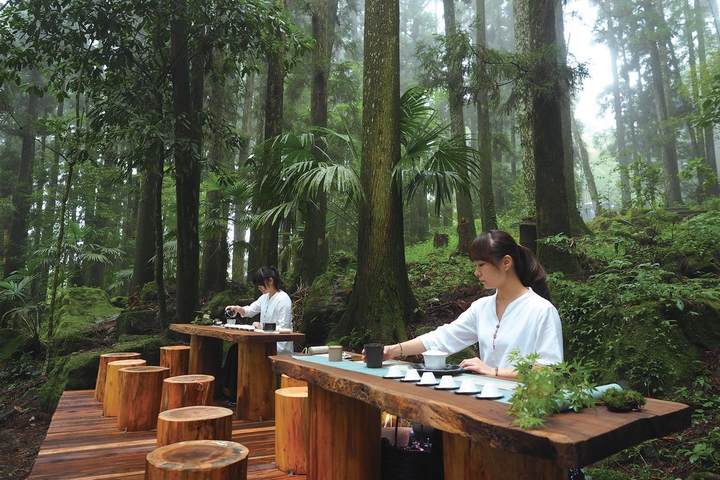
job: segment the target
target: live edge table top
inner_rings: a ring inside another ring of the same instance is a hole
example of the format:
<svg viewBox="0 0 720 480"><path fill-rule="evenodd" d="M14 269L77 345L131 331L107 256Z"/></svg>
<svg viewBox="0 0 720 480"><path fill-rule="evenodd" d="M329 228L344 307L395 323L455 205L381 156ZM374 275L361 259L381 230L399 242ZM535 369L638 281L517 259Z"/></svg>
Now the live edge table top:
<svg viewBox="0 0 720 480"><path fill-rule="evenodd" d="M207 337L219 338L230 342L241 343L255 343L282 342L286 341L301 342L305 339L305 334L296 332L285 333L259 332L228 328L217 326L189 324L171 324L170 329L183 334L196 335Z"/></svg>
<svg viewBox="0 0 720 480"><path fill-rule="evenodd" d="M664 436L691 426L691 408L684 404L653 399L649 399L641 412L613 413L601 406L596 409L586 409L578 413L566 412L544 418L546 426L531 430L524 430L511 424L513 418L507 415L508 403L480 400L470 396L464 396L367 374L357 371L357 367L343 368L345 361L325 364L303 360L301 356L278 355L270 357L274 371L304 380L326 390L362 401L383 410L422 424L465 437L500 450L553 460L559 467L576 468L588 465L647 440Z"/></svg>

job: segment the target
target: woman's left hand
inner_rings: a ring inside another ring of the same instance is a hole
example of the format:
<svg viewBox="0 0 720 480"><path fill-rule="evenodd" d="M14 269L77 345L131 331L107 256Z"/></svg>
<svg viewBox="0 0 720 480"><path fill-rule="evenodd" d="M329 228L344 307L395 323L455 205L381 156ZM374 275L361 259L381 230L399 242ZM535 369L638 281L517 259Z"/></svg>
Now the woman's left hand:
<svg viewBox="0 0 720 480"><path fill-rule="evenodd" d="M253 322L253 324L252 324L255 329L261 329L263 328L260 322Z"/></svg>
<svg viewBox="0 0 720 480"><path fill-rule="evenodd" d="M474 358L462 360L459 366L464 370L475 373L485 375L494 375L495 369L490 367L479 358L475 356Z"/></svg>

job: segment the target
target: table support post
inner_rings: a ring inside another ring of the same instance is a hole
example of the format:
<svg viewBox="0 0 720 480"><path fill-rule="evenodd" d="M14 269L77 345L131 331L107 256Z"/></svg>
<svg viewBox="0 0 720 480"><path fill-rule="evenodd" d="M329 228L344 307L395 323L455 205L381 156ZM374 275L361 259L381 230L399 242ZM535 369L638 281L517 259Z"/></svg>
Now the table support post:
<svg viewBox="0 0 720 480"><path fill-rule="evenodd" d="M551 460L500 450L459 435L443 432L444 466L445 480L464 480L469 479L486 480L515 480L531 478L535 480L567 480L569 474L568 469L559 467Z"/></svg>
<svg viewBox="0 0 720 480"><path fill-rule="evenodd" d="M223 339L207 337L191 334L189 368L189 374L200 374L211 375L215 377L215 391L214 398L222 398L222 386L220 381L220 375L222 368L222 363Z"/></svg>
<svg viewBox="0 0 720 480"><path fill-rule="evenodd" d="M308 384L308 397L310 417L310 436L308 450L307 480L323 480L332 479L357 480L380 479L380 447L381 433L380 410L362 401L331 392L313 384Z"/></svg>
<svg viewBox="0 0 720 480"><path fill-rule="evenodd" d="M276 355L277 351L276 343L238 343L237 406L237 418L243 420L262 421L275 419L275 391L278 386L278 374L274 372L267 357Z"/></svg>

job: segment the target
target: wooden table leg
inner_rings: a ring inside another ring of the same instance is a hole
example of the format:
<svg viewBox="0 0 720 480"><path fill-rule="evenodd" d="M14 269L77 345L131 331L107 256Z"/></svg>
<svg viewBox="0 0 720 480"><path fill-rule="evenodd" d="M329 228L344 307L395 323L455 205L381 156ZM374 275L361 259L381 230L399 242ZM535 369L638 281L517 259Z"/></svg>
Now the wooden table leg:
<svg viewBox="0 0 720 480"><path fill-rule="evenodd" d="M445 480L465 480L469 479L478 480L518 480L531 478L535 480L567 480L569 473L567 468L560 468L551 460L500 450L459 435L443 432L444 467Z"/></svg>
<svg viewBox="0 0 720 480"><path fill-rule="evenodd" d="M223 340L218 338L206 337L198 335L191 335L189 369L189 374L199 374L212 375L218 380L222 369L223 353ZM215 381L215 398L222 398L222 387L221 382Z"/></svg>
<svg viewBox="0 0 720 480"><path fill-rule="evenodd" d="M308 410L310 414L309 439L307 462L307 480L323 480L332 479L355 480L380 479L380 469L380 456L381 426L379 409L362 401L331 392L312 384L308 384Z"/></svg>
<svg viewBox="0 0 720 480"><path fill-rule="evenodd" d="M237 418L243 420L261 421L274 419L275 408L275 391L277 387L277 375L272 369L268 357L278 354L275 341L268 343L238 343L237 408Z"/></svg>

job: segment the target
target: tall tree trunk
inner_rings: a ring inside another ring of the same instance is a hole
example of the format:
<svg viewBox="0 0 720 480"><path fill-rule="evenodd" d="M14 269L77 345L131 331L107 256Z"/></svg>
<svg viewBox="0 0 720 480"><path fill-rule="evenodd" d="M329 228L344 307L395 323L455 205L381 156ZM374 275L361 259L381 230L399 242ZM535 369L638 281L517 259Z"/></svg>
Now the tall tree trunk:
<svg viewBox="0 0 720 480"><path fill-rule="evenodd" d="M7 247L5 251L4 279L12 273L20 269L25 263L24 252L28 236L27 219L30 210L33 181L32 175L35 153L36 133L34 125L39 116L38 97L33 92L29 92L25 118L21 125L22 131L22 143L20 161L15 185L12 196L13 212L7 239ZM39 70L35 68L31 71L30 84L37 85L41 82Z"/></svg>
<svg viewBox="0 0 720 480"><path fill-rule="evenodd" d="M666 87L670 81L663 76L663 62L667 63L667 58L661 58L659 43L656 37L657 26L655 18L657 12L649 0L644 0L643 5L646 15L646 29L650 52L650 63L657 118L660 130L660 136L662 143L662 158L666 176L665 193L667 206L671 207L682 203L678 174L677 153L675 147L675 133L670 123L669 106L667 102L668 94Z"/></svg>
<svg viewBox="0 0 720 480"><path fill-rule="evenodd" d="M107 246L105 239L105 230L109 224L109 220L104 212L105 210L109 210L112 199L110 192L113 192L113 183L109 174L113 166L111 156L106 156L103 167L97 172L101 179L94 198L91 203L92 207L86 214L86 224L91 227L100 236L92 242L102 246ZM91 262L86 269L86 286L93 287L103 288L105 281L105 262Z"/></svg>
<svg viewBox="0 0 720 480"><path fill-rule="evenodd" d="M563 133L564 168L568 209L571 228L569 235L576 236L592 233L579 213L576 189L572 135L572 111L570 85L569 79L563 78L557 83L561 94L560 101ZM556 42L558 46L558 65L566 65L568 53L564 33L564 23L562 7L562 2L557 1L555 6Z"/></svg>
<svg viewBox="0 0 720 480"><path fill-rule="evenodd" d="M557 45L556 33L557 29L555 20L557 0L522 0L521 3L526 3L527 19L530 23L527 30L530 35L527 42L533 52L539 57L530 74L531 85L548 85L543 89L531 88L529 107L533 141L532 150L535 161L536 197L535 195L537 238L544 238L562 234L569 235L571 231L569 212L569 197L566 190L564 134L562 110L563 94L560 71L557 55L548 47ZM559 271L571 274L579 273L579 264L567 251L550 246L538 245L538 258L551 271Z"/></svg>
<svg viewBox="0 0 720 480"><path fill-rule="evenodd" d="M705 31L704 24L701 20L703 18L701 14L702 10L700 4L700 0L694 0L694 12L696 20L695 22L697 34L698 50L699 61L702 66L706 65ZM714 136L714 129L713 125L709 125L704 128L704 148L706 161L714 173L717 179L718 172L717 157L716 159ZM708 188L707 193L712 196L720 196L720 184L716 181L711 184ZM704 67L700 77L705 76ZM709 85L705 82L701 82L702 86ZM701 95L705 93L704 90Z"/></svg>
<svg viewBox="0 0 720 480"><path fill-rule="evenodd" d="M517 133L519 138L524 191L525 200L524 204L526 216L535 219L536 215L535 200L536 187L535 168L535 162L533 150L534 136L532 126L531 93L526 85L521 87L519 93L523 98L517 109ZM515 43L516 51L521 54L531 50L531 35L530 28L532 20L531 3L526 1L513 1ZM516 173L516 163L513 158L511 167L514 176Z"/></svg>
<svg viewBox="0 0 720 480"><path fill-rule="evenodd" d="M174 155L176 167L177 237L177 276L176 323L189 323L195 318L199 300L199 206L200 162L198 157L200 150L197 137L195 111L193 107L194 97L188 48L187 4L185 0L174 0L175 16L171 23L171 47L173 60L170 74L173 85L172 102L175 121L174 129L175 135Z"/></svg>
<svg viewBox="0 0 720 480"><path fill-rule="evenodd" d="M268 55L267 80L267 93L265 113L265 141L279 136L283 131L282 124L283 114L285 69L283 65L284 59L284 41L282 37L278 39L278 46L276 50ZM263 265L278 265L279 222L267 221L259 230L258 260ZM279 199L271 191L275 182L280 180L277 176L277 170L280 160L279 153L266 145L263 160L264 164L262 169L263 180L270 190L266 189L262 194L261 209L267 210L279 204ZM285 1L281 0L279 4L285 6Z"/></svg>
<svg viewBox="0 0 720 480"><path fill-rule="evenodd" d="M344 315L331 335L336 341L344 336L359 335L375 341L392 343L406 338L405 324L413 317L417 304L409 284L405 262L402 217L403 208L400 187L391 174L400 157L399 66L399 6L397 0L367 0L365 16L361 180L365 200L360 207L357 272L352 293Z"/></svg>
<svg viewBox="0 0 720 480"><path fill-rule="evenodd" d="M155 226L156 218L155 214L158 207L156 203L157 195L155 190L158 186L158 182L155 177L159 174L154 166L157 162L157 156L162 157L162 144L159 140L155 140L148 158L147 166L140 173L140 191L139 195L136 232L136 241L134 255L133 275L130 290L132 294L137 294L143 286L154 280L154 272L153 257L156 253L155 238Z"/></svg>
<svg viewBox="0 0 720 480"><path fill-rule="evenodd" d="M329 253L326 237L327 199L326 193L318 192L314 197L305 202L305 227L303 233L303 242L300 254L299 271L294 283L296 287L302 284L310 286L315 278L323 273L327 265ZM312 7L312 31L316 46L313 52L312 65L311 119L313 126L327 127L327 85L329 76L331 53L329 49L328 32L329 0L314 0ZM319 158L324 145L319 141L314 147L315 155Z"/></svg>
<svg viewBox="0 0 720 480"><path fill-rule="evenodd" d="M498 228L493 190L492 172L493 168L493 154L488 92L487 88L482 85L477 95L478 147L480 162L480 201L482 230L485 231ZM477 69L481 69L483 80L486 78L484 62L484 53L487 49L486 38L485 0L476 0L476 27Z"/></svg>
<svg viewBox="0 0 720 480"><path fill-rule="evenodd" d="M455 14L455 5L454 0L443 0L446 37L447 73L448 102L449 108L451 132L452 136L460 138L464 144L466 136L463 111L464 101L463 88L464 84L462 68L462 58L458 44L461 40L456 23ZM471 195L467 192L458 191L456 195L458 234L458 242L457 253L462 255L467 254L470 242L476 237L476 231L474 220L474 215Z"/></svg>
<svg viewBox="0 0 720 480"><path fill-rule="evenodd" d="M246 214L247 202L236 199L233 204L234 214L233 240L232 257L232 280L238 282L244 282L247 274L246 269L245 254L247 250L245 241L247 229L244 224L243 220ZM238 166L241 167L245 164L249 156L253 142L252 135L253 99L255 91L255 74L251 71L247 76L245 83L245 91L242 109L242 133L244 141L238 156Z"/></svg>
<svg viewBox="0 0 720 480"><path fill-rule="evenodd" d="M573 137L575 140L580 161L586 181L587 187L591 197L594 208L595 214L599 216L602 211L602 207L593 173L590 165L588 151L582 136L582 133L574 116L572 120L573 133Z"/></svg>
<svg viewBox="0 0 720 480"><path fill-rule="evenodd" d="M616 33L610 3L605 5L603 10L606 14L607 20L607 43L611 59L610 67L613 81L612 86L615 124L616 130L615 140L617 161L621 167L627 167L630 163L630 158L627 151L625 125L623 117L622 102L618 70L618 53ZM630 202L629 193L630 184L629 179L625 173L623 168L621 168L620 181L626 187L622 189L622 206L629 206Z"/></svg>

